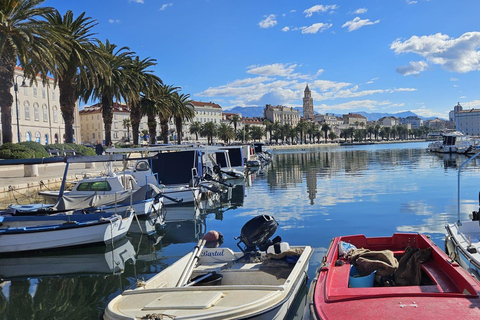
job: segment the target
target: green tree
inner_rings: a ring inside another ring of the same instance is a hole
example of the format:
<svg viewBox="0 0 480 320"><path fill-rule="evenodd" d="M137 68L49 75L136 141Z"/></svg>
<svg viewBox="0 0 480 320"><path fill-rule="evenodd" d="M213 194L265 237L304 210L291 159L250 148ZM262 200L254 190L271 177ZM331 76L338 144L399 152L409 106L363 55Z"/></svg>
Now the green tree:
<svg viewBox="0 0 480 320"><path fill-rule="evenodd" d="M251 130L250 131L251 137L254 141L261 140L264 135L264 129L258 126L252 126Z"/></svg>
<svg viewBox="0 0 480 320"><path fill-rule="evenodd" d="M330 126L326 123L324 123L323 125L322 123L321 131L325 132L324 133L325 143L327 143L327 135L330 130L331 130Z"/></svg>
<svg viewBox="0 0 480 320"><path fill-rule="evenodd" d="M191 123L189 129L190 134L195 134L196 138L196 141L198 141L198 135L199 135L201 131L202 125L199 121L195 121Z"/></svg>
<svg viewBox="0 0 480 320"><path fill-rule="evenodd" d="M235 138L235 132L234 128L231 127L224 123L222 123L218 126L217 133L218 137L224 141L225 143L229 143L230 140Z"/></svg>
<svg viewBox="0 0 480 320"><path fill-rule="evenodd" d="M237 133L237 125L241 122L241 118L236 114L235 114L231 116L229 123L232 124L233 124L234 128L235 136Z"/></svg>
<svg viewBox="0 0 480 320"><path fill-rule="evenodd" d="M139 144L138 138L139 136L139 128L142 116L141 100L145 97L149 99L155 100L157 96L161 86L163 83L160 78L153 74L153 71L149 68L156 65L155 59L147 58L141 59L137 55L130 63L128 69L126 72L128 81L130 82L129 89L126 94L127 98L126 99L130 109L130 117L132 128L133 142L134 146Z"/></svg>
<svg viewBox="0 0 480 320"><path fill-rule="evenodd" d="M132 53L128 47L116 48L118 47L107 40L105 43L98 41L99 52L101 53L107 68L106 73L98 75L98 82L93 89L92 96L95 99L100 99L102 108L102 116L104 124L105 136L105 144L108 146L111 142L111 130L113 118L113 107L114 101L126 100L130 89L128 85L132 85L132 81L127 80L129 74L127 71L132 60ZM91 96L88 92L86 95Z"/></svg>
<svg viewBox="0 0 480 320"><path fill-rule="evenodd" d="M14 72L17 60L23 68L25 76L35 81L38 73L45 79L49 70L54 70L52 51L57 48L57 44L52 40L50 45L46 42L51 38L48 25L38 18L54 11L54 8L48 7L39 7L45 0L2 0L0 3L0 108L2 128L2 139L3 143L12 142L12 111L13 97L11 93L11 88L14 84Z"/></svg>
<svg viewBox="0 0 480 320"><path fill-rule="evenodd" d="M217 134L217 129L216 125L212 122L207 122L203 124L201 129L200 134L203 137L207 137L207 143L209 144L213 144L213 139Z"/></svg>
<svg viewBox="0 0 480 320"><path fill-rule="evenodd" d="M328 134L329 139L333 142L337 137L337 136L333 131L329 131L331 132Z"/></svg>
<svg viewBox="0 0 480 320"><path fill-rule="evenodd" d="M182 133L183 124L187 121L191 121L195 116L195 110L191 107L191 103L190 95L176 92L174 92L172 101L173 103L173 109L172 111L176 129L177 135L177 144L181 144L183 131Z"/></svg>
<svg viewBox="0 0 480 320"><path fill-rule="evenodd" d="M263 122L265 126L265 137L267 140L268 138L270 142L272 142L272 138L273 124L267 119L266 118ZM269 137L267 137L267 133L269 133Z"/></svg>
<svg viewBox="0 0 480 320"><path fill-rule="evenodd" d="M73 143L73 127L76 102L81 96L79 88L83 88L84 92L93 87L98 85L99 74L105 77L111 76L99 47L94 44L99 41L93 37L92 28L97 25L97 22L89 17L85 17L85 13L80 14L75 20L73 12L69 10L62 16L57 10L45 14L45 18L48 22L52 37L56 36L55 41L61 44L62 48L53 52L56 65L54 69L50 70L58 84L60 93L59 97L60 103L60 107L65 124L65 143ZM88 99L87 95L82 95L84 100Z"/></svg>

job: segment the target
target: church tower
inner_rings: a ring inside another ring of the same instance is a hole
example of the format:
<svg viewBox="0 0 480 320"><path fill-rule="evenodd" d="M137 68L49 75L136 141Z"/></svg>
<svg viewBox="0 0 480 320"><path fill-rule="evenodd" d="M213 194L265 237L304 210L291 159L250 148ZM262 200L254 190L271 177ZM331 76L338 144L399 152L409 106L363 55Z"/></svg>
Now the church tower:
<svg viewBox="0 0 480 320"><path fill-rule="evenodd" d="M311 96L311 92L307 83L305 90L304 89L303 108L303 117L306 119L314 120L314 114L313 99Z"/></svg>

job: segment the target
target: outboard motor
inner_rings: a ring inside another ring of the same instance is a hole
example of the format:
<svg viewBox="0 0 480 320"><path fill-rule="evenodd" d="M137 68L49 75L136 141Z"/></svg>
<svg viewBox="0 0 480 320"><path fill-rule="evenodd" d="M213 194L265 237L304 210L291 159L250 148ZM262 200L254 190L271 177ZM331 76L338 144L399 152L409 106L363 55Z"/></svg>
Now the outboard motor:
<svg viewBox="0 0 480 320"><path fill-rule="evenodd" d="M278 236L271 240L270 239L276 231L278 223L272 216L266 215L261 215L251 219L242 227L240 236L235 238L240 240L237 245L243 253L256 252L257 248L262 251L266 251L269 246L277 242L281 242L281 238ZM245 246L243 249L240 245L242 242Z"/></svg>
<svg viewBox="0 0 480 320"><path fill-rule="evenodd" d="M480 221L480 191L479 193L479 210L477 211L473 211L472 214L472 221Z"/></svg>

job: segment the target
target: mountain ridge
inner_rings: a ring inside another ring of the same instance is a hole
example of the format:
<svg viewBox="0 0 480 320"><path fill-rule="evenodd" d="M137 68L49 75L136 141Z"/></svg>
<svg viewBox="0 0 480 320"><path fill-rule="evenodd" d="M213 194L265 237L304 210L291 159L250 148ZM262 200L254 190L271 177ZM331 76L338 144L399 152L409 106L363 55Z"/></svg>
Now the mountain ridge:
<svg viewBox="0 0 480 320"><path fill-rule="evenodd" d="M418 115L413 112L409 111L405 111L396 113L370 113L363 111L350 112L352 113L359 114L366 117L368 121L376 121L383 117L392 116L398 118L405 118L411 116L417 116L423 120L431 120L436 118L434 117L423 117ZM248 107L242 107L238 106L231 109L225 111L233 113L240 113L244 117L254 118L257 117L263 117L263 113L264 107L260 106ZM293 110L298 110L302 115L302 108L298 107ZM337 116L341 116L343 115L334 114Z"/></svg>

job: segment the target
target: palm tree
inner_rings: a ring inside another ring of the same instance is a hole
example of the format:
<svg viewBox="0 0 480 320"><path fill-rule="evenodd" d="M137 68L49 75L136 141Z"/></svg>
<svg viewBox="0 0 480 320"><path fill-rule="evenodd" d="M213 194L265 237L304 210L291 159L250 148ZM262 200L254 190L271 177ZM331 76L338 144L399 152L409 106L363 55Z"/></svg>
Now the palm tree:
<svg viewBox="0 0 480 320"><path fill-rule="evenodd" d="M164 144L168 144L168 138L169 134L168 129L168 123L171 117L173 116L174 112L173 113L175 103L174 100L174 94L180 87L175 87L171 85L164 85L166 84L160 86L160 90L158 94L159 107L158 112L159 117L160 121L161 130L161 134Z"/></svg>
<svg viewBox="0 0 480 320"><path fill-rule="evenodd" d="M328 135L329 139L333 142L333 139L334 141L337 137L337 136L332 130Z"/></svg>
<svg viewBox="0 0 480 320"><path fill-rule="evenodd" d="M131 57L133 53L129 51L129 47L124 47L117 49L117 46L106 40L105 44L100 41L98 43L99 51L101 52L107 67L107 74L99 74L98 84L94 88L92 94L92 98L100 99L102 108L102 116L104 124L105 136L105 144L110 146L111 140L111 129L113 118L113 106L114 100L124 100L129 92L131 88L127 87L133 83L127 80L130 74L127 71L132 60Z"/></svg>
<svg viewBox="0 0 480 320"><path fill-rule="evenodd" d="M200 135L203 137L207 137L207 143L209 144L213 144L213 136L214 138L217 134L217 129L214 123L212 122L207 122L203 124L201 128Z"/></svg>
<svg viewBox="0 0 480 320"><path fill-rule="evenodd" d="M230 119L229 123L232 124L233 124L234 128L235 136L237 132L237 127L238 123L242 122L241 121L241 118L236 114L234 114Z"/></svg>
<svg viewBox="0 0 480 320"><path fill-rule="evenodd" d="M181 145L182 135L182 129L184 121L191 121L195 116L195 110L191 107L191 103L190 95L176 92L173 92L173 116L175 124L177 135L177 144Z"/></svg>
<svg viewBox="0 0 480 320"><path fill-rule="evenodd" d="M2 139L3 143L12 142L12 111L13 97L10 91L14 83L14 72L17 60L23 68L25 76L36 81L36 76L40 73L42 77L46 77L49 70L53 69L52 57L50 49L56 48L54 43L51 47L45 43L49 37L47 25L36 18L52 12L55 8L47 7L38 7L45 0L4 0L0 2L0 106L2 129Z"/></svg>
<svg viewBox="0 0 480 320"><path fill-rule="evenodd" d="M198 136L201 131L202 125L199 121L195 121L190 124L190 126L189 130L190 134L195 134L196 138L196 141L198 141Z"/></svg>
<svg viewBox="0 0 480 320"><path fill-rule="evenodd" d="M127 129L127 142L131 141L130 140L130 130L131 122L129 118L125 118L124 120L123 118L123 127Z"/></svg>
<svg viewBox="0 0 480 320"><path fill-rule="evenodd" d="M147 117L147 121L149 140L149 144L155 144L156 140L156 126L157 124L156 119L159 109L159 105L157 100L151 98L146 96L142 96L139 104L141 111L142 117L146 115Z"/></svg>
<svg viewBox="0 0 480 320"><path fill-rule="evenodd" d="M57 10L45 14L45 18L48 22L52 37L57 36L56 42L61 43L61 50L55 50L53 54L56 61L56 67L51 71L58 84L60 92L60 106L65 125L65 143L73 143L73 133L74 114L77 100L80 96L85 100L89 97L85 95L81 96L80 87L85 93L85 88L90 88L98 85L98 76L107 77L111 75L98 46L97 47L94 43L99 41L93 37L92 28L98 23L89 17L85 17L85 13L80 14L75 20L72 11L68 10L63 17Z"/></svg>
<svg viewBox="0 0 480 320"><path fill-rule="evenodd" d="M323 123L325 124L322 124L321 131L325 132L324 133L325 143L327 143L327 137L328 131L332 130L331 129L330 127L327 123Z"/></svg>
<svg viewBox="0 0 480 320"><path fill-rule="evenodd" d="M221 123L218 128L217 130L217 134L220 139L221 139L226 143L228 143L230 140L235 138L235 132L233 128L224 123Z"/></svg>
<svg viewBox="0 0 480 320"><path fill-rule="evenodd" d="M267 119L266 118L263 122L263 123L265 126L265 138L267 138L267 131L269 134L269 140L271 143L272 139L273 124Z"/></svg>
<svg viewBox="0 0 480 320"><path fill-rule="evenodd" d="M127 96L126 100L130 108L130 116L132 128L133 142L134 145L138 145L139 129L142 116L140 103L143 96L154 97L158 96L159 89L162 84L162 80L152 73L148 68L156 65L155 59L147 58L141 60L137 55L130 63L128 69L126 72L128 76L127 79L130 82L128 88Z"/></svg>
<svg viewBox="0 0 480 320"><path fill-rule="evenodd" d="M262 138L264 135L264 129L258 126L252 126L250 133L251 134L251 138L255 141L262 139Z"/></svg>
<svg viewBox="0 0 480 320"><path fill-rule="evenodd" d="M305 139L304 138L306 130L308 125L306 121L300 121L297 125L297 129L300 134L300 142L301 144L304 143Z"/></svg>

